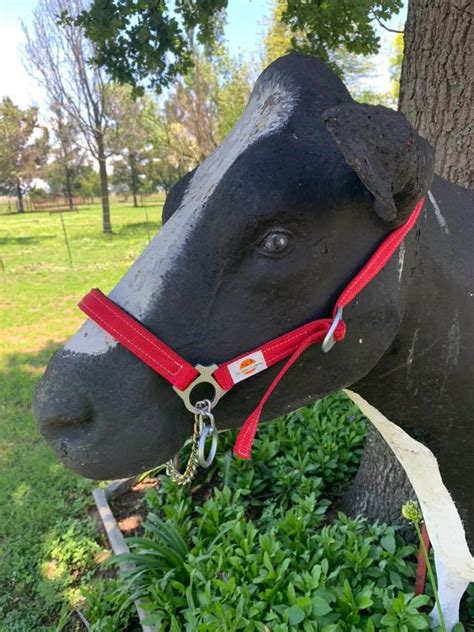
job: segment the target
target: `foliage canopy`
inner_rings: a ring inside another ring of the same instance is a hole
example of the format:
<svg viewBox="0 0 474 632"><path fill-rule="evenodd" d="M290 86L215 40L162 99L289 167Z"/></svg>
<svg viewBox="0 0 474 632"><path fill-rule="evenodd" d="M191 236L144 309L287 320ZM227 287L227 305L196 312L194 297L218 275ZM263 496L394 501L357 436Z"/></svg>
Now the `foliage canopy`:
<svg viewBox="0 0 474 632"><path fill-rule="evenodd" d="M313 55L325 62L332 62L329 53L343 47L347 52L367 55L377 53L380 45L380 39L376 33L374 22L384 22L399 12L403 4L403 0L351 0L347 2L334 2L330 0L287 0L287 8L283 11L282 20L289 25L293 33L298 34L292 38L292 48L294 52L299 52Z"/></svg>
<svg viewBox="0 0 474 632"><path fill-rule="evenodd" d="M94 62L105 68L113 80L132 85L136 91L142 92L145 86L159 91L170 84L175 77L183 74L191 68L195 34L198 42L205 47L212 47L221 30L223 13L227 7L229 0L177 0L173 2L162 0L93 0L90 7L82 11L73 21L82 27L95 46ZM342 47L353 53L372 54L379 50L379 40L374 27L374 21L386 21L401 10L403 0L348 0L344 2L334 2L327 0L288 0L281 14L282 21L289 26L292 33L291 51L311 54L330 62L330 52ZM64 14L63 19L72 19Z"/></svg>
<svg viewBox="0 0 474 632"><path fill-rule="evenodd" d="M40 170L46 161L48 146L48 133L46 129L38 124L38 111L36 107L30 107L24 110L15 105L7 96L0 104L0 189L7 193L16 192L19 200L19 210L23 210L22 205L22 198L25 188L29 186L34 178L40 175Z"/></svg>
<svg viewBox="0 0 474 632"><path fill-rule="evenodd" d="M112 80L132 85L136 92L143 93L143 84L146 78L149 87L159 92L177 76L185 73L192 65L193 38L191 34L196 33L197 41L205 47L211 46L218 36L222 22L222 11L226 8L228 0L176 0L172 3L165 0L94 0L89 8L82 11L74 19L75 24L84 28L86 35L95 45L94 63L106 69ZM71 17L63 12L63 19L71 21Z"/></svg>

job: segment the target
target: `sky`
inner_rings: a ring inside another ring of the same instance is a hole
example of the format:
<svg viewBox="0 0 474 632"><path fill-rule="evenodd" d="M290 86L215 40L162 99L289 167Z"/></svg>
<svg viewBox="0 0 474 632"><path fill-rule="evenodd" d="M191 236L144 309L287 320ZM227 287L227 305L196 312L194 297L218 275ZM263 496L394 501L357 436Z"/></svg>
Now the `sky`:
<svg viewBox="0 0 474 632"><path fill-rule="evenodd" d="M24 40L21 24L22 20L28 23L37 0L0 0L0 99L7 95L22 108L32 103L41 104L43 100L42 91L26 71L22 63L19 50ZM269 13L269 0L229 0L226 36L231 53L235 55L240 54L250 61L258 55L261 38L265 28L265 19ZM379 33L383 40L382 50L376 60L377 73L370 81L370 87L376 90L384 90L388 81L388 46L393 36L380 28ZM405 19L406 13L405 9L388 24L393 28L399 28Z"/></svg>

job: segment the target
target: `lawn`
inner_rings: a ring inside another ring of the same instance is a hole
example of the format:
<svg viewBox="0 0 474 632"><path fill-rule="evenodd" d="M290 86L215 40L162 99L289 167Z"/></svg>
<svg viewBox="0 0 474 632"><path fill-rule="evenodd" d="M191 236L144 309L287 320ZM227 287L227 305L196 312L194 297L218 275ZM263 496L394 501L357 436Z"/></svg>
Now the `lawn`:
<svg viewBox="0 0 474 632"><path fill-rule="evenodd" d="M95 523L89 515L92 506L90 492L92 484L65 470L39 436L30 411L30 403L34 386L51 355L65 339L75 331L84 318L76 306L78 299L92 287L99 285L105 292L111 288L143 249L160 224L161 205L150 206L146 209L117 204L112 207L113 235L106 236L101 233L101 214L98 206L83 207L77 212L63 214L73 262L69 262L60 216L43 212L20 215L0 215L0 276L1 280L0 315L1 344L0 351L0 471L0 631L57 630L72 608L80 603L79 584L87 585L99 560L104 556L104 543Z"/></svg>

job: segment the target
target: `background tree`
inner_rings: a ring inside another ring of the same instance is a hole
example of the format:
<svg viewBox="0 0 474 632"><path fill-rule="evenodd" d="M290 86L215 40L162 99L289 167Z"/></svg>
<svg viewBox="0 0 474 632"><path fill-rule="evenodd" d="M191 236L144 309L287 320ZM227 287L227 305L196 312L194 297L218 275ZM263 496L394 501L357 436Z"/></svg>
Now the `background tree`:
<svg viewBox="0 0 474 632"><path fill-rule="evenodd" d="M179 178L192 169L214 150L235 124L244 110L250 91L250 81L248 68L240 62L232 59L221 46L210 58L206 58L203 53L196 50L193 64L186 76L178 80L166 99L161 100L158 109L158 115L154 120L151 148L148 151L147 179L152 183L154 188L159 187L167 191Z"/></svg>
<svg viewBox="0 0 474 632"><path fill-rule="evenodd" d="M390 69L390 73L392 84L391 96L396 102L398 107L399 102L400 84L400 79L404 53L404 33L398 33L394 36L393 40L391 52L389 59Z"/></svg>
<svg viewBox="0 0 474 632"><path fill-rule="evenodd" d="M48 130L38 124L38 111L36 107L32 107L22 110L7 97L0 102L0 189L9 195L13 193L17 196L18 212L24 212L24 194L34 179L41 175L41 170L47 159L48 151Z"/></svg>
<svg viewBox="0 0 474 632"><path fill-rule="evenodd" d="M99 174L91 165L87 164L80 167L79 174L75 179L74 184L74 194L85 199L92 199L101 195L101 183Z"/></svg>
<svg viewBox="0 0 474 632"><path fill-rule="evenodd" d="M109 87L111 108L110 115L112 122L109 131L109 145L114 152L113 169L113 185L126 189L132 194L133 206L138 207L138 196L145 173L144 164L150 159L150 145L152 141L152 134L157 114L156 106L149 97L133 98L129 87L115 85Z"/></svg>
<svg viewBox="0 0 474 632"><path fill-rule="evenodd" d="M383 24L395 14L399 12L403 5L403 0L349 0L345 2L322 2L318 0L287 0L287 6L282 15L282 19L290 28L293 34L292 43L292 51L313 55L332 66L338 71L337 63L331 58L331 52L342 49L350 53L367 55L377 53L380 46L380 39L376 31L376 24Z"/></svg>
<svg viewBox="0 0 474 632"><path fill-rule="evenodd" d="M262 42L261 65L264 69L271 63L291 50L291 44L292 33L289 25L282 21L282 17L287 7L287 0L273 0L269 5L269 15L266 21L265 30Z"/></svg>
<svg viewBox="0 0 474 632"><path fill-rule="evenodd" d="M213 46L222 31L222 15L228 4L228 0L184 0L152 2L148 0L93 0L88 7L76 12L67 7L62 12L64 22L80 26L95 45L92 57L98 66L105 68L113 80L133 86L135 92L143 94L144 86L158 91L167 86L177 77L186 74L192 66L195 41L205 47ZM190 33L194 34L193 38L189 37Z"/></svg>
<svg viewBox="0 0 474 632"><path fill-rule="evenodd" d="M286 0L274 0L270 10L270 14L263 40L262 69L282 55L289 52L303 52L317 56L320 48L325 49L321 57L334 68L343 80L354 98L362 102L386 105L392 107L397 107L398 96L394 96L401 66L401 57L399 61L398 74L395 70L391 86L385 92L376 92L367 86L367 81L376 73L376 62L369 52L378 48L378 39L374 32L370 47L363 48L363 52L354 52L347 48L345 38L333 36L333 43L325 41L323 37L313 36L312 32L307 30L311 27L303 21L304 15L296 14L297 9L301 6ZM332 5L325 8L336 20L342 8ZM392 65L397 62L393 58ZM368 19L369 25L373 24Z"/></svg>
<svg viewBox="0 0 474 632"><path fill-rule="evenodd" d="M60 103L52 103L51 110L50 129L53 133L52 155L54 159L46 166L43 177L49 186L51 193L58 194L62 193L65 197L69 208L73 209L74 181L79 175L86 158L84 150L80 142L80 132L76 123Z"/></svg>
<svg viewBox="0 0 474 632"><path fill-rule="evenodd" d="M75 23L83 27L95 46L94 60L101 66L117 81L129 84L139 89L146 85L158 89L169 85L173 79L188 72L193 63L194 41L189 38L189 32L195 32L198 43L205 46L213 46L222 28L223 15L229 0L182 0L154 3L143 0L92 0L90 7L76 15ZM281 19L290 29L292 36L292 50L312 54L336 67L328 54L341 48L350 53L372 54L379 50L379 40L374 25L389 19L401 9L404 0L348 0L344 2L322 2L318 0L288 0L284 2L277 2ZM278 28L272 35L274 41L278 40Z"/></svg>
<svg viewBox="0 0 474 632"><path fill-rule="evenodd" d="M25 52L25 67L44 87L51 103L59 104L79 129L89 152L97 160L100 176L103 219L103 232L112 233L108 187L107 159L110 153L106 145L106 137L109 124L109 102L106 88L108 80L103 71L87 62L95 51L81 28L72 22L58 23L58 15L67 12L72 15L78 15L84 8L82 0L39 0L33 19L31 30L23 25L26 39Z"/></svg>
<svg viewBox="0 0 474 632"><path fill-rule="evenodd" d="M72 199L79 197L85 199L100 198L101 193L99 173L93 167L86 158L81 164L76 163L72 169L70 182ZM43 169L41 174L41 178L47 185L49 194L56 197L63 195L68 202L68 194L65 190L65 172L64 165L58 158L46 164Z"/></svg>

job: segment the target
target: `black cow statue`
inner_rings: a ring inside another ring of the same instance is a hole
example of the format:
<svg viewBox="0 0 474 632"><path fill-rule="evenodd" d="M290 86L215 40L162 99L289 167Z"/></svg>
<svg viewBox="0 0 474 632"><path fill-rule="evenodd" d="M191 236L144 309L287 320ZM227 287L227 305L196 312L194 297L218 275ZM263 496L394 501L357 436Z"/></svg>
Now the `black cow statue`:
<svg viewBox="0 0 474 632"><path fill-rule="evenodd" d="M383 107L357 104L334 73L312 57L288 55L271 64L259 77L242 118L217 150L173 188L164 205L162 229L109 295L114 302L162 341L189 364L211 365L226 362L317 318L329 318L338 295L389 235L408 220L420 200L426 199L414 226L382 270L361 290L344 312L345 339L325 354L320 344L312 344L296 359L263 408L263 419L270 420L343 388L380 431L404 467L420 501L435 552L440 597L447 624L452 627L458 620L460 599L474 576L474 464L473 399L474 213L472 193L433 175L432 148L412 130L403 115ZM88 320L52 359L34 397L33 409L42 432L67 467L89 478L106 479L131 476L172 458L192 431L193 418L167 379L116 341L97 321ZM220 429L241 426L283 366L282 361L233 387L213 411Z"/></svg>

